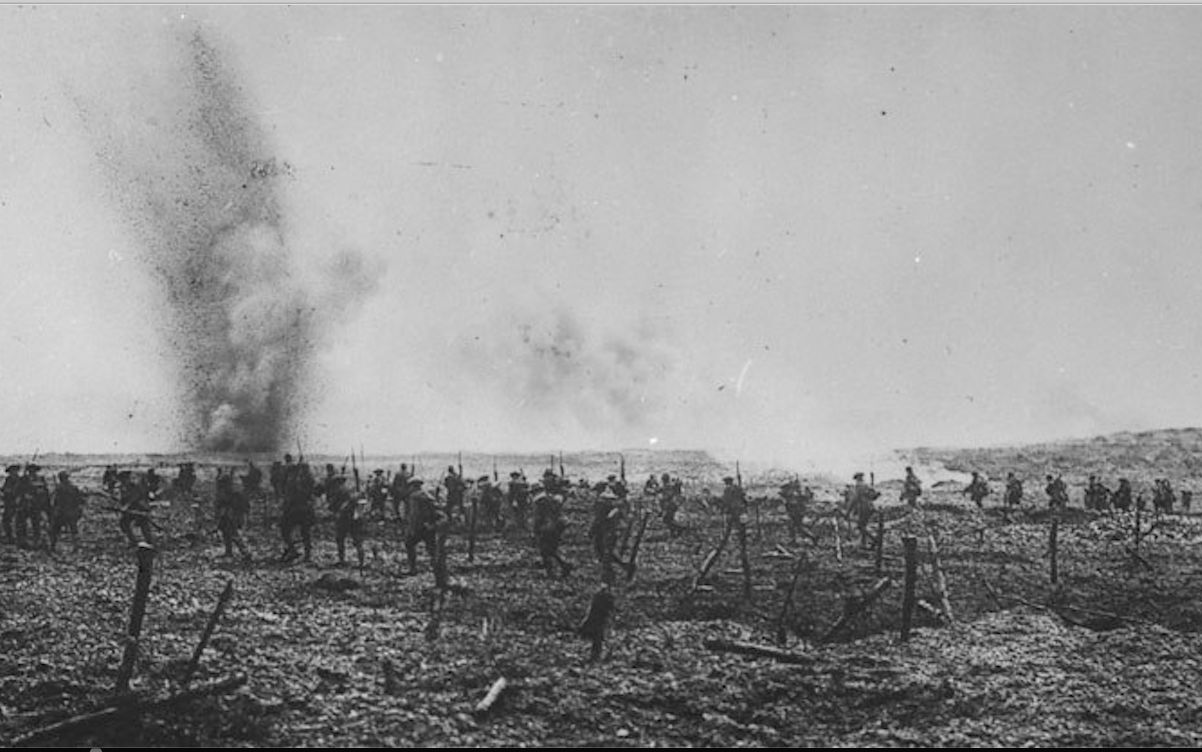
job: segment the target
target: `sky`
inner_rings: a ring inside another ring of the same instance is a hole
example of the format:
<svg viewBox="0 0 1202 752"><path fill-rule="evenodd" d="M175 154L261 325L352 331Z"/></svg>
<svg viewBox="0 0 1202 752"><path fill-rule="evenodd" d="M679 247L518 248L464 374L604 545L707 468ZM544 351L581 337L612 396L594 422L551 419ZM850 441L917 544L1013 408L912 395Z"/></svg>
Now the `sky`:
<svg viewBox="0 0 1202 752"><path fill-rule="evenodd" d="M695 448L783 464L912 446L981 446L1201 423L1202 321L1202 8L1186 6L0 6L0 451L172 451L221 440L269 414L270 442L373 452ZM188 297L189 274L208 279L207 298Z"/></svg>

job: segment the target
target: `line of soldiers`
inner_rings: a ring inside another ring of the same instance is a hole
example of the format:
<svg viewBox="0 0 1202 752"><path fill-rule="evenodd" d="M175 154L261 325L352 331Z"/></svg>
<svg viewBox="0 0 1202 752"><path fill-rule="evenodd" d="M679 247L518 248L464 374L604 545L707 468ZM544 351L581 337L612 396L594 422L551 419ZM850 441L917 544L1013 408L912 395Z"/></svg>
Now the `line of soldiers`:
<svg viewBox="0 0 1202 752"><path fill-rule="evenodd" d="M41 467L34 461L23 466L14 463L6 467L4 483L0 488L0 499L3 505L2 517L3 539L6 544L14 544L21 548L36 548L44 546L54 552L61 533L66 530L72 533L74 542L78 543L78 522L82 515L84 495L71 481L67 471L58 472L57 482L52 490L41 472ZM43 525L46 530L46 542L42 541Z"/></svg>

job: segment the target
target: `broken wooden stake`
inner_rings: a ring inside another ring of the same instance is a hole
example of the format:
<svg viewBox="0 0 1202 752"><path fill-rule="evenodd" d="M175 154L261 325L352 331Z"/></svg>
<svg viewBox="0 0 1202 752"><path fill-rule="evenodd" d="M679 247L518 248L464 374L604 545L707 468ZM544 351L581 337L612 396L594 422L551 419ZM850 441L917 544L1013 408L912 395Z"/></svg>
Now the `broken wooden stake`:
<svg viewBox="0 0 1202 752"><path fill-rule="evenodd" d="M915 592L917 568L917 539L913 536L907 536L902 539L905 558L905 572L900 640L905 641L909 639L915 602Z"/></svg>
<svg viewBox="0 0 1202 752"><path fill-rule="evenodd" d="M478 715L487 714L492 708L508 685L507 680L503 677L499 677L491 686L487 694L475 706L474 713Z"/></svg>
<svg viewBox="0 0 1202 752"><path fill-rule="evenodd" d="M1059 518L1059 514L1054 514L1051 521L1049 536L1050 579L1053 585L1058 584L1058 561L1057 557L1058 549L1058 538Z"/></svg>
<svg viewBox="0 0 1202 752"><path fill-rule="evenodd" d="M837 516L833 518L833 528L836 551L836 557L838 561L842 561L843 559L841 538L839 529L840 527L839 519Z"/></svg>
<svg viewBox="0 0 1202 752"><path fill-rule="evenodd" d="M592 641L590 658L591 662L597 662L601 657L609 621L615 606L614 598L606 586L604 586L593 595L588 613L577 629L579 635Z"/></svg>
<svg viewBox="0 0 1202 752"><path fill-rule="evenodd" d="M806 563L806 558L803 553L797 556L792 578L785 596L780 614L777 620L776 638L778 645L784 646L787 639L786 622L791 609L797 584L799 580Z"/></svg>
<svg viewBox="0 0 1202 752"><path fill-rule="evenodd" d="M199 643L196 648L191 660L186 668L181 680L182 684L187 685L195 671L198 667L203 653L211 637L217 623L233 593L234 579L230 578L220 596L216 606L207 623Z"/></svg>
<svg viewBox="0 0 1202 752"><path fill-rule="evenodd" d="M244 685L247 680L246 675L240 673L218 681L188 689L176 694L130 702L127 697L125 702L59 721L19 736L12 741L13 746L46 746L41 742L68 734L81 732L89 728L112 719L175 706L202 697L223 694Z"/></svg>
<svg viewBox="0 0 1202 752"><path fill-rule="evenodd" d="M130 621L116 687L119 692L128 691L137 656L139 640L143 624L153 569L153 562L156 551L153 546L143 541L139 543L136 552L138 569L134 596L131 608Z"/></svg>
<svg viewBox="0 0 1202 752"><path fill-rule="evenodd" d="M703 644L706 649L716 652L732 653L759 658L765 658L779 662L791 664L813 664L814 658L810 656L756 644L719 639L706 639Z"/></svg>
<svg viewBox="0 0 1202 752"><path fill-rule="evenodd" d="M883 546L885 529L884 527L883 512L877 511L877 531L875 543L875 572L878 576L882 573L883 561Z"/></svg>
<svg viewBox="0 0 1202 752"><path fill-rule="evenodd" d="M829 641L878 598L891 584L891 578L885 577L875 583L868 593L859 598L849 598L845 603L844 612L838 620L821 637L820 641L825 642Z"/></svg>

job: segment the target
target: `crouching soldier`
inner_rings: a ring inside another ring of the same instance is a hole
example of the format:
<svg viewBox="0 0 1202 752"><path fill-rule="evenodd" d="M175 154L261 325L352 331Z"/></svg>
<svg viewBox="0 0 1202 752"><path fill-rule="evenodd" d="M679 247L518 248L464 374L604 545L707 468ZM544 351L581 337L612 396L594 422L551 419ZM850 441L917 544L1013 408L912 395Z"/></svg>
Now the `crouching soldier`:
<svg viewBox="0 0 1202 752"><path fill-rule="evenodd" d="M67 471L59 471L58 476L58 483L51 500L51 518L49 530L49 545L51 553L55 552L57 542L62 531L69 530L72 536L73 547L78 548L79 540L78 523L81 518L85 497L81 490L71 482Z"/></svg>
<svg viewBox="0 0 1202 752"><path fill-rule="evenodd" d="M214 506L218 530L222 536L225 549L224 556L228 558L233 556L233 548L236 546L244 561L250 563L252 557L241 533L249 513L249 501L246 495L236 490L234 482L234 473L232 469L224 474L219 468L216 483Z"/></svg>
<svg viewBox="0 0 1202 752"><path fill-rule="evenodd" d="M562 558L559 549L566 526L563 514L563 497L550 494L536 486L533 502L534 506L534 524L535 542L548 576L553 575L553 565L558 563L562 576L566 577L572 572L572 566Z"/></svg>

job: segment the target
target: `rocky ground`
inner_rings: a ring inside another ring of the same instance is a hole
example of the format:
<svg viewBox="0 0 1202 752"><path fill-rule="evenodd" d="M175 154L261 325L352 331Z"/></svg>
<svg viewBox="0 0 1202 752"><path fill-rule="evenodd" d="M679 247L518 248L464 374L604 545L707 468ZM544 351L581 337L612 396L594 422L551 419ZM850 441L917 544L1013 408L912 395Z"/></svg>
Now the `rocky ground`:
<svg viewBox="0 0 1202 752"><path fill-rule="evenodd" d="M753 598L745 601L738 555L729 550L696 590L696 570L721 536L721 523L695 496L713 474L696 467L683 537L672 540L657 519L650 523L634 580L615 587L617 607L602 662L589 663L589 645L574 633L600 581L587 539L588 505L573 506L565 551L578 566L566 580L546 577L527 538L514 532L483 535L470 563L462 535L451 539L450 570L455 589L439 610L428 559L417 576L405 576L396 525L374 525L366 570L336 567L330 523L322 523L314 564L281 565L270 508L256 506L249 537L258 561L250 567L220 558L221 547L182 499L156 513L168 533L158 552L131 700L172 695L226 581L234 581L234 595L201 662L193 687L244 674L246 683L221 694L118 716L78 731L29 739L30 732L61 719L112 704L135 577L135 562L110 513L90 509L79 548L65 545L57 555L0 546L0 744L126 746L467 746L471 745L796 746L1197 745L1202 742L1202 613L1199 556L1202 522L1189 513L1141 518L1142 541L1133 556L1135 517L1072 509L1058 522L1057 583L1050 582L1049 515L1032 479L1024 509L1006 513L995 494L982 512L965 500L955 482L928 489L919 511L897 505L897 483L882 481L884 540L879 570L875 551L861 548L834 512L838 487L823 485L809 522L816 539L790 540L770 475L748 478L753 496L762 496L749 535ZM918 539L920 606L910 640L900 641L904 536ZM971 468L992 461L1040 479L1047 466L977 453L968 457L927 457ZM793 663L710 650L715 639L786 650ZM839 631L827 635L846 607L888 577L881 595ZM490 713L476 714L475 706L500 676L509 683ZM943 617L931 542L936 545L953 619ZM782 608L791 589L793 605L782 621ZM202 496L211 492L210 477L202 474ZM1102 459L1102 471L1127 471Z"/></svg>

